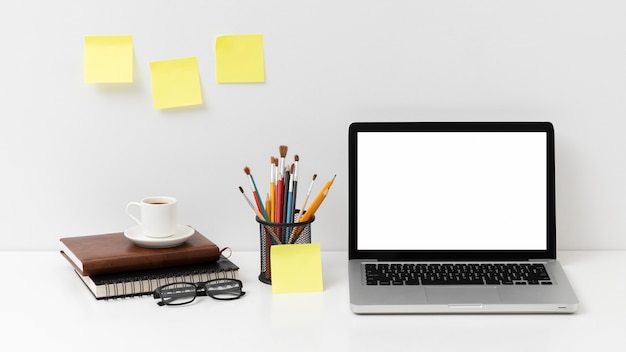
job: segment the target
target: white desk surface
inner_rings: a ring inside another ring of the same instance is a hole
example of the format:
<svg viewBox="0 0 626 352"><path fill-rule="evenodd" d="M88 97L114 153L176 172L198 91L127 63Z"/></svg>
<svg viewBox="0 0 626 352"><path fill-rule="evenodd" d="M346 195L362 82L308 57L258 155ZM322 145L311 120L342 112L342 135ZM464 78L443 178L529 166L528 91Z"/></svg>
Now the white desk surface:
<svg viewBox="0 0 626 352"><path fill-rule="evenodd" d="M399 348L415 351L589 351L623 350L626 330L626 251L577 251L559 253L559 257L580 301L579 311L571 315L355 315L349 310L346 252L326 252L322 254L324 288L323 293L271 294L271 287L258 281L259 259L257 252L234 252L230 259L241 268L240 275L247 295L236 301L217 301L207 297L199 297L193 305L160 308L150 296L106 301L96 300L76 275L67 261L57 252L0 252L0 265L2 269L0 315L2 322L0 345L16 350L110 351L229 351L388 351ZM600 268L608 268L603 275Z"/></svg>

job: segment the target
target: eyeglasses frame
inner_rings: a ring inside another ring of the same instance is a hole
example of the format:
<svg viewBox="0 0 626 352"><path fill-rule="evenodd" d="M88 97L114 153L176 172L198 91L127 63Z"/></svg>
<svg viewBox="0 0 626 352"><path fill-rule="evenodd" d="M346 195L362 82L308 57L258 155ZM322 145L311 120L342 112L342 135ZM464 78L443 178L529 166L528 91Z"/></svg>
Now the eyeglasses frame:
<svg viewBox="0 0 626 352"><path fill-rule="evenodd" d="M227 301L228 300L235 300L240 298L245 295L246 291L243 291L243 284L241 280L230 278L219 278L197 283L187 282L177 282L164 285L158 287L154 290L153 295L153 299L161 299L156 303L160 306L168 305L171 306L183 305L192 303L199 296L208 296L214 299ZM173 286L176 285L187 285L195 287L196 290L192 299L182 303L170 303L164 302L165 298L162 297L161 292L163 289L169 286ZM223 298L217 297L209 292L206 288L209 283L223 281L234 282L238 285L240 292L238 296L227 298Z"/></svg>

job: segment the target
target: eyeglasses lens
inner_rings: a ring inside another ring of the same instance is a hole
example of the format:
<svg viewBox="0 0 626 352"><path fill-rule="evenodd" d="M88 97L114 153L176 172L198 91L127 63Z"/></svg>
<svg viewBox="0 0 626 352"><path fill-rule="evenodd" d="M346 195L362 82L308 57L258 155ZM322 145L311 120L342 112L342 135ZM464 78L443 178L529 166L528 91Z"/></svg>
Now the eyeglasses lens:
<svg viewBox="0 0 626 352"><path fill-rule="evenodd" d="M196 286L192 284L179 283L167 285L162 287L160 291L160 295L163 303L170 305L177 305L189 303L195 299L196 295Z"/></svg>
<svg viewBox="0 0 626 352"><path fill-rule="evenodd" d="M234 299L238 298L243 295L241 284L237 281L233 280L216 280L208 282L205 286L206 294L216 299L220 299L225 300Z"/></svg>

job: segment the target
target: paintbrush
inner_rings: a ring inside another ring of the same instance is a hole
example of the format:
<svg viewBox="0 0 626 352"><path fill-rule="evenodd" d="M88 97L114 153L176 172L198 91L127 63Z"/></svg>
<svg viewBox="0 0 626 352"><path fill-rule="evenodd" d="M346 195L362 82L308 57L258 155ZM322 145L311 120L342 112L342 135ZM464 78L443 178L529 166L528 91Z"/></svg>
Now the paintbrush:
<svg viewBox="0 0 626 352"><path fill-rule="evenodd" d="M333 183L336 176L336 174L327 182L319 193L313 201L303 216L302 215L301 221L306 221L313 217L315 213L327 195L330 188Z"/></svg>
<svg viewBox="0 0 626 352"><path fill-rule="evenodd" d="M289 215L288 208L288 198L291 182L291 176L290 167L286 167L284 174L284 184L283 203L282 216L284 224L289 222L288 215Z"/></svg>
<svg viewBox="0 0 626 352"><path fill-rule="evenodd" d="M322 203L325 199L335 179L336 175L326 182L326 183L323 187L304 214L300 217L299 222L305 222L312 218ZM287 241L289 243L293 243L297 240L304 228L304 226L297 226L292 232Z"/></svg>
<svg viewBox="0 0 626 352"><path fill-rule="evenodd" d="M313 185L317 177L317 174L314 174L312 178L312 180L309 187L304 199L303 203L300 209L299 218L301 218L303 213L304 213L305 207L309 198L312 188Z"/></svg>
<svg viewBox="0 0 626 352"><path fill-rule="evenodd" d="M284 179L285 165L285 160L288 150L288 146L284 145L280 145L279 148L280 159L279 160L279 171L283 176Z"/></svg>
<svg viewBox="0 0 626 352"><path fill-rule="evenodd" d="M294 166L292 163L290 172L286 174L291 176L290 177L288 181L289 184L287 188L288 189L287 196L287 200L285 208L286 212L285 223L292 223L293 221L293 177L292 173L293 173Z"/></svg>
<svg viewBox="0 0 626 352"><path fill-rule="evenodd" d="M249 179L251 188L257 204L258 209L259 209L263 216L262 219L266 221L270 221L268 216L257 188L253 177L250 171L250 168L246 166L245 168L244 166L244 171L248 177Z"/></svg>
<svg viewBox="0 0 626 352"><path fill-rule="evenodd" d="M284 209L286 199L285 186L285 159L288 149L287 145L280 145L279 150L280 156L278 160L278 171L276 183L276 197L275 212L276 210L275 219L275 223L283 223L285 214Z"/></svg>
<svg viewBox="0 0 626 352"><path fill-rule="evenodd" d="M296 205L295 207L297 197L298 175L298 167L299 157L296 153L296 155L294 155L294 163L292 166L292 192L291 190L292 195L291 212L290 211L291 216L289 220L292 224L295 220Z"/></svg>
<svg viewBox="0 0 626 352"><path fill-rule="evenodd" d="M263 216L259 210L253 204L245 194L243 188L239 185L239 189L242 194L244 198L247 202L256 215L259 220L263 220ZM266 233L272 236L272 238L275 242L276 243L280 244L282 243L272 230L271 228L266 225L264 225L265 227Z"/></svg>

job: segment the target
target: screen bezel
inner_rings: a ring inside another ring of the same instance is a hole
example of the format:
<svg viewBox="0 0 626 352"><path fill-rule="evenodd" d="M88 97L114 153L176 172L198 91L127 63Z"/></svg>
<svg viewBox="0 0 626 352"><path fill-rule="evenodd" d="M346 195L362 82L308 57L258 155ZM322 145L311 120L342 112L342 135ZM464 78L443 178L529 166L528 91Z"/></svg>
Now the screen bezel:
<svg viewBox="0 0 626 352"><path fill-rule="evenodd" d="M409 260L444 260L448 261L461 260L501 260L556 259L555 185L554 128L550 122L354 122L349 126L348 147L348 179L349 255L350 259ZM410 131L426 132L546 132L546 164L547 175L546 196L547 200L546 215L546 250L358 250L357 245L357 233L358 229L357 212L357 185L358 135L362 132L412 132Z"/></svg>

